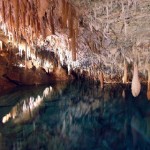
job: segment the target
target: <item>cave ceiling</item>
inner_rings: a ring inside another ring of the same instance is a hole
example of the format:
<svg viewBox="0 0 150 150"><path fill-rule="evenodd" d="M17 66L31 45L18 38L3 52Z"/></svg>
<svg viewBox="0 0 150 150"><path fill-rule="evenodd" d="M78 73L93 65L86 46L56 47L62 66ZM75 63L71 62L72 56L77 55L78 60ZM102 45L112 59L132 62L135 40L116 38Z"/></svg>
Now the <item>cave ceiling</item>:
<svg viewBox="0 0 150 150"><path fill-rule="evenodd" d="M0 24L1 28L0 35L0 40L7 44L10 37L12 35L11 42L19 44L24 41L32 48L38 47L42 49L58 53L61 64L66 64L73 68L92 69L101 70L106 73L113 75L119 74L123 72L124 62L125 60L128 64L132 64L137 58L139 70L142 72L149 68L150 58L150 0L0 0Z"/></svg>

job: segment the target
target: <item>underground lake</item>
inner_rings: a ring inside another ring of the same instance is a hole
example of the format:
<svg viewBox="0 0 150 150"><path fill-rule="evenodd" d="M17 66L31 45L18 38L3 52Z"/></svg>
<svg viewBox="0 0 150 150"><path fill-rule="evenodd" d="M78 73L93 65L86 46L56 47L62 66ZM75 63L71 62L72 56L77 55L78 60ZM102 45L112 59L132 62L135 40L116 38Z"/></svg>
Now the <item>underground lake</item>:
<svg viewBox="0 0 150 150"><path fill-rule="evenodd" d="M102 90L99 84L91 84L90 82L80 81L67 83L63 82L58 83L55 85L42 86L24 87L17 89L5 94L0 97L0 149L3 150L73 150L142 150L148 150L150 145L150 102L147 97L146 91L147 87L143 83L140 94L137 98L132 96L131 91L131 85L111 84L106 84Z"/></svg>

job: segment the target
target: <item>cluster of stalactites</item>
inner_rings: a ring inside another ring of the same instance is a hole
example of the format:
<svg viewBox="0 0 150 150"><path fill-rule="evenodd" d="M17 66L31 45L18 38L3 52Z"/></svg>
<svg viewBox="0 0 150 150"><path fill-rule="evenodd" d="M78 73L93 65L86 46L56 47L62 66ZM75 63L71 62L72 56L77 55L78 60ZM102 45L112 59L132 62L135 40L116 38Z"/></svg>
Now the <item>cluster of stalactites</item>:
<svg viewBox="0 0 150 150"><path fill-rule="evenodd" d="M51 28L52 24L53 24L52 15L53 15L51 10L50 12L52 6L45 0L43 1L43 5L40 5L41 0L11 0L13 1L6 0L2 0L0 6L0 14L2 17L3 24L4 23L8 24L7 25L8 30L13 33L13 35L17 41L21 38L22 35L27 41L29 45L33 40L34 39L38 38L42 34L44 39L46 35L44 31L46 31L47 25L50 29L50 31L53 35L54 33L54 29ZM48 12L48 18L46 21L45 16L47 10ZM45 12L43 15L43 11ZM49 10L48 8L49 5Z"/></svg>
<svg viewBox="0 0 150 150"><path fill-rule="evenodd" d="M50 0L52 1L44 0L1 0L0 3L0 15L2 19L2 22L6 24L8 29L13 35L14 39L19 42L20 38L25 38L28 44L32 44L34 40L40 38L38 37L42 37L43 40L49 35L55 34L55 31L57 27L61 27L63 30L66 29L68 36L68 41L70 44L70 48L72 51L72 59L76 61L76 49L78 30L78 21L76 11L72 5L67 1L69 0Z"/></svg>
<svg viewBox="0 0 150 150"><path fill-rule="evenodd" d="M13 1L6 0L2 0L0 6L0 14L2 17L2 22L6 24L8 31L10 31L13 35L14 39L17 41L19 41L22 36L26 39L28 43L32 43L30 42L34 39L33 38L36 28L35 22L39 20L33 19L34 17L31 12L32 9L29 1L25 0L21 1L22 0L11 0Z"/></svg>
<svg viewBox="0 0 150 150"><path fill-rule="evenodd" d="M61 17L60 19L61 25L61 27L63 30L67 28L69 29L68 37L69 49L73 50L72 51L72 60L75 61L76 59L76 52L77 44L78 28L78 17L76 12L73 6L66 0L63 0L59 1L59 7L60 5L59 10L60 10L59 13Z"/></svg>

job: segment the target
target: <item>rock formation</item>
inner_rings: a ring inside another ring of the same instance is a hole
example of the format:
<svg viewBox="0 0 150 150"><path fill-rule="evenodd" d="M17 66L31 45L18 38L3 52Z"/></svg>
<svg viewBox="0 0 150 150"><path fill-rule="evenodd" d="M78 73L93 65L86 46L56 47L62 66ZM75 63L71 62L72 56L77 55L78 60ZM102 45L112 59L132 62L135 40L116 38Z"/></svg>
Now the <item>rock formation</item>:
<svg viewBox="0 0 150 150"><path fill-rule="evenodd" d="M127 75L131 70L127 68L126 64L131 67L133 66L135 52L137 54L138 62L138 68L140 76L145 76L145 70L150 61L149 57L150 53L150 34L149 25L150 19L149 15L150 11L150 4L149 0L93 0L15 0L1 0L0 3L0 49L10 49L9 44L12 44L13 50L19 48L19 55L25 59L25 67L30 69L34 66L42 67L48 73L50 69L45 66L49 66L49 58L44 61L43 66L41 61L45 58L44 51L53 52L57 58L58 63L56 66L68 67L71 70L82 72L90 73L90 75L93 79L97 79L99 72L103 72L106 82L109 80L121 81L122 78L124 83L131 81L131 77ZM40 53L44 56L42 57L36 56Z"/></svg>

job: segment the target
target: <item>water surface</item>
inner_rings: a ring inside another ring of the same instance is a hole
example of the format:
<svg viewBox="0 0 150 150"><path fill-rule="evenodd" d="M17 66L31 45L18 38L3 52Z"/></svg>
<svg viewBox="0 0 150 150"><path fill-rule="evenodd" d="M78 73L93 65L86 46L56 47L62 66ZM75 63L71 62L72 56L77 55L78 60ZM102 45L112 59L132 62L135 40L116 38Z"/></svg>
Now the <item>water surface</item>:
<svg viewBox="0 0 150 150"><path fill-rule="evenodd" d="M140 95L136 98L133 97L130 90L130 85L125 86L121 85L105 85L104 89L101 89L99 85L94 85L86 81L82 82L66 83L60 83L54 86L27 87L15 90L0 97L0 150L150 150L150 102L146 96L146 86L143 85Z"/></svg>

